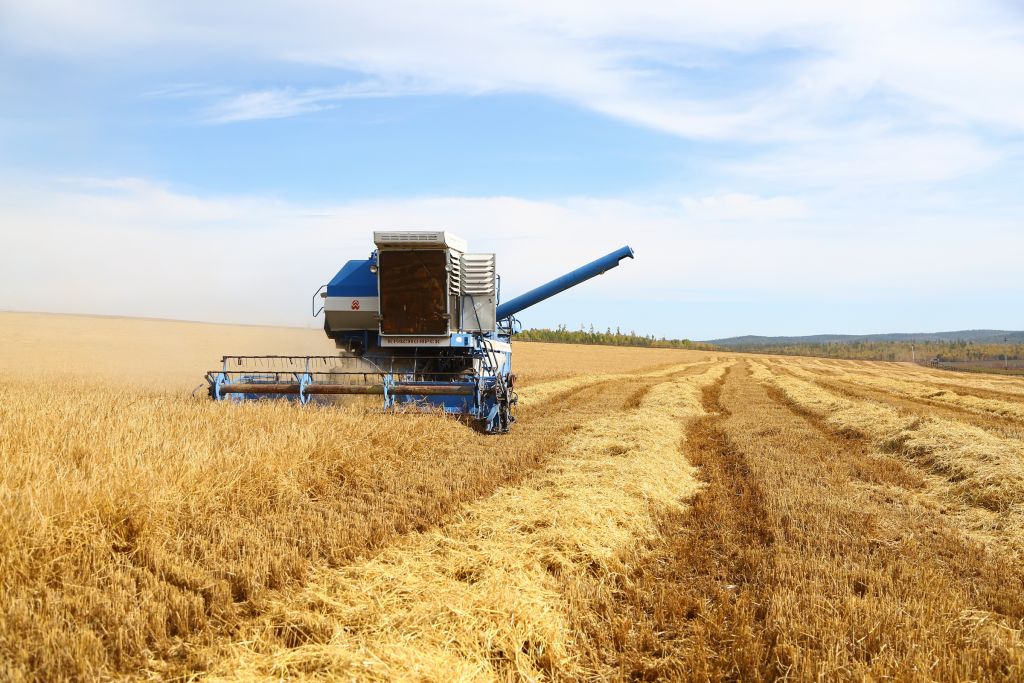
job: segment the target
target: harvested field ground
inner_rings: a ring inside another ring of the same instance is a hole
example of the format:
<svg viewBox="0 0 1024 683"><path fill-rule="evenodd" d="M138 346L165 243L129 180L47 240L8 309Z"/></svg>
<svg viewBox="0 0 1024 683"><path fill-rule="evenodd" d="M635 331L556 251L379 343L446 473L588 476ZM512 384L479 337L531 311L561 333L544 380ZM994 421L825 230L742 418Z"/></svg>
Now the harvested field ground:
<svg viewBox="0 0 1024 683"><path fill-rule="evenodd" d="M902 364L522 343L515 348L523 402L512 435L488 438L442 416L381 415L365 406L219 405L189 394L223 353L329 353L320 331L30 314L0 314L0 680L166 678L232 680L311 678L385 680L820 679L1000 680L1024 678L1024 379L948 373Z"/></svg>

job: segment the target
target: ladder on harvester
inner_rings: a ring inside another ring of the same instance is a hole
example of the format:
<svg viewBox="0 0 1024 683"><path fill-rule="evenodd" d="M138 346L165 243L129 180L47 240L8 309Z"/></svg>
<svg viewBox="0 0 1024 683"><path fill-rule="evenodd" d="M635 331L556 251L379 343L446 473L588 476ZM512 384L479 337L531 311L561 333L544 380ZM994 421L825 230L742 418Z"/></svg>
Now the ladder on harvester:
<svg viewBox="0 0 1024 683"><path fill-rule="evenodd" d="M495 398L495 404L487 418L488 422L494 425L491 431L501 433L507 432L515 421L512 409L518 402L518 398L514 390L514 377L511 373L507 375L503 374L498 354L488 340L484 340L483 347L485 351L483 369L492 373L495 379L493 390Z"/></svg>

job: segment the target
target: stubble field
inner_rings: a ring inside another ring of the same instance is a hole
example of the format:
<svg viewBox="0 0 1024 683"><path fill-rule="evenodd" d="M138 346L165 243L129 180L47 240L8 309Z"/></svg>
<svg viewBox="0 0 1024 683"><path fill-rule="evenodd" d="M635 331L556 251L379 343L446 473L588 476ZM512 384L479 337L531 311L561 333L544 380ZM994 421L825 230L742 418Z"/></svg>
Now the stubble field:
<svg viewBox="0 0 1024 683"><path fill-rule="evenodd" d="M456 680L743 679L796 678L1004 679L1024 677L1024 379L937 372L909 365L660 350L517 344L515 355L522 401L513 434L488 438L441 416L382 415L367 406L219 405L189 394L222 353L329 352L320 331L0 313L0 680L46 680L103 678Z"/></svg>

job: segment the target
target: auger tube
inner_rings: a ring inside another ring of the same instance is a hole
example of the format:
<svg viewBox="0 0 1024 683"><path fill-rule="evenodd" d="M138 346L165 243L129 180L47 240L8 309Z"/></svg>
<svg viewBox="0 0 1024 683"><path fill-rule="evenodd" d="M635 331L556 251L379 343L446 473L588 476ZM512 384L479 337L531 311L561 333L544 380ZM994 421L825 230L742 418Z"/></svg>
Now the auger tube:
<svg viewBox="0 0 1024 683"><path fill-rule="evenodd" d="M625 258L634 258L634 252L629 246L625 246L613 252L571 272L533 289L498 306L496 316L498 320L504 320L542 301L547 299L619 265L620 261Z"/></svg>

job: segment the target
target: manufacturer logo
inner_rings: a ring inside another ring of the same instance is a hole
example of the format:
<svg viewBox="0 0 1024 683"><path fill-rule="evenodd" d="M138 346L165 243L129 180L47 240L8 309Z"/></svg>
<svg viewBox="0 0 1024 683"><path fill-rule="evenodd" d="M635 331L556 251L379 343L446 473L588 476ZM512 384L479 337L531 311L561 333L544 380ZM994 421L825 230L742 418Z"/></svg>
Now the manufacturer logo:
<svg viewBox="0 0 1024 683"><path fill-rule="evenodd" d="M388 337L384 336L381 341L383 346L402 345L412 344L413 345L448 345L450 340L449 336L433 337L424 337L406 336Z"/></svg>
<svg viewBox="0 0 1024 683"><path fill-rule="evenodd" d="M351 301L351 310L359 310L360 308L360 304L359 300L355 299Z"/></svg>

